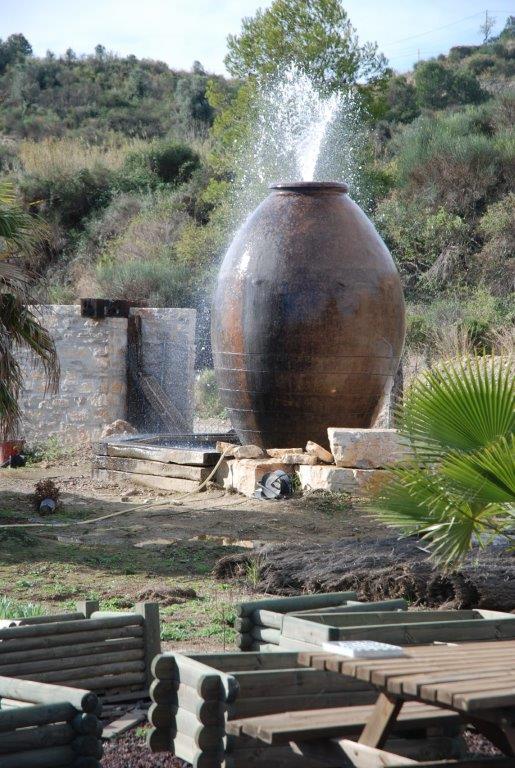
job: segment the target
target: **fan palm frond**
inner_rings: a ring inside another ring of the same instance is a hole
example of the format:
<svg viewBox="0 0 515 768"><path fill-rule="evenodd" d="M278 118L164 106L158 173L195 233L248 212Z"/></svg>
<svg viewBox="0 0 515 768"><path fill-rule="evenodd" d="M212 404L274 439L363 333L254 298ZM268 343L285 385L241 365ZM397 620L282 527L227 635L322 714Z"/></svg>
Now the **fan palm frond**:
<svg viewBox="0 0 515 768"><path fill-rule="evenodd" d="M503 437L496 441L473 453L468 454L454 452L448 455L442 464L441 471L460 490L464 497L474 502L491 503L511 503L515 498L515 435L512 434L509 438Z"/></svg>
<svg viewBox="0 0 515 768"><path fill-rule="evenodd" d="M460 563L476 540L482 546L486 537L501 534L512 540L511 527L515 521L515 390L511 358L470 356L441 364L421 375L410 388L399 411L400 434L413 448L415 458L410 465L390 469L389 480L366 505L367 510L389 525L398 527L408 534L418 534L428 543L435 561L447 565Z"/></svg>
<svg viewBox="0 0 515 768"><path fill-rule="evenodd" d="M408 391L400 413L400 429L408 438L422 458L438 460L450 450L470 452L478 449L502 436L509 436L515 428L515 387L511 360L502 360L485 356L470 356L453 361L448 361L422 373Z"/></svg>
<svg viewBox="0 0 515 768"><path fill-rule="evenodd" d="M28 353L36 364L43 366L48 390L55 391L59 381L59 363L53 340L41 324L36 314L36 310L32 308L31 279L25 271L8 259L21 253L30 253L40 239L42 230L40 224L17 203L13 187L9 182L0 181L0 433L7 435L15 430L21 415L18 400L19 393L23 383L23 374L19 359L20 353Z"/></svg>

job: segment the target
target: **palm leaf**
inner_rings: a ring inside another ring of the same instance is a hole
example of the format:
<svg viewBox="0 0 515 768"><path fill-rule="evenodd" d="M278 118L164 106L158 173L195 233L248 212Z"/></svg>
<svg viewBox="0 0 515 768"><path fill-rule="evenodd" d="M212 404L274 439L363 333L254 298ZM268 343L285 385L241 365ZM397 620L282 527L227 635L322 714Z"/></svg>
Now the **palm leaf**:
<svg viewBox="0 0 515 768"><path fill-rule="evenodd" d="M29 214L17 203L12 184L0 180L0 431L5 435L14 431L21 415L17 398L22 385L22 371L18 358L21 350L28 351L34 362L43 366L48 390L55 391L58 385L59 365L53 340L41 324L34 308L29 307L32 302L30 276L12 261L12 257L22 253L30 253L41 238L42 228L37 219Z"/></svg>
<svg viewBox="0 0 515 768"><path fill-rule="evenodd" d="M405 534L411 535L416 534L420 535L430 549L434 560L443 565L449 565L458 562L464 558L471 548L476 537L481 542L486 532L491 534L496 525L496 518L505 511L497 505L480 506L476 508L455 492L448 479L437 471L414 466L397 468L390 471L390 479L366 505L366 509L387 525L400 528Z"/></svg>
<svg viewBox="0 0 515 768"><path fill-rule="evenodd" d="M510 438L503 437L480 450L469 454L452 452L442 463L441 472L454 483L456 488L470 501L488 504L493 503L515 503L515 435L511 434Z"/></svg>
<svg viewBox="0 0 515 768"><path fill-rule="evenodd" d="M515 424L515 389L511 360L476 356L454 361L448 361L425 372L417 379L407 393L399 414L400 430L408 438L422 460L439 460L450 450L470 452L478 449L502 436L508 436L513 432Z"/></svg>

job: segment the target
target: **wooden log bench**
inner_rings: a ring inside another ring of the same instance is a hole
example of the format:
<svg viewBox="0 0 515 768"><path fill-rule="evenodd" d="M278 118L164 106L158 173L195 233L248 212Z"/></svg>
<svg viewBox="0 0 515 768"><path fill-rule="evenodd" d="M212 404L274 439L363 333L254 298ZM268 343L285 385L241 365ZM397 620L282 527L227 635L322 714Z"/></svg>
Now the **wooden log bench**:
<svg viewBox="0 0 515 768"><path fill-rule="evenodd" d="M6 768L99 768L102 755L102 724L99 719L101 705L97 695L92 691L0 676L0 766Z"/></svg>
<svg viewBox="0 0 515 768"><path fill-rule="evenodd" d="M481 609L467 610L410 611L406 612L365 611L350 614L325 612L314 615L287 615L284 619L279 646L285 650L314 651L324 643L332 641L372 640L405 646L436 642L449 643L461 643L486 640L503 640L515 638L515 618L513 614Z"/></svg>
<svg viewBox="0 0 515 768"><path fill-rule="evenodd" d="M285 712L277 714L246 718L228 722L226 728L228 734L235 736L247 735L274 746L288 744L293 741L308 740L356 735L360 733L374 709L374 704L306 710L301 712ZM459 716L455 713L443 710L437 707L414 702L406 705L398 719L399 731L425 730L434 726L438 727L459 722Z"/></svg>
<svg viewBox="0 0 515 768"><path fill-rule="evenodd" d="M110 701L128 701L148 698L151 679L151 662L160 651L159 605L152 603L138 603L133 612L100 612L97 601L86 601L78 604L76 612L64 615L37 617L13 622L14 626L0 628L0 676L70 687L92 690L106 703Z"/></svg>
<svg viewBox="0 0 515 768"><path fill-rule="evenodd" d="M241 731L234 723L265 716L283 717L285 712L302 717L304 711L320 710L325 717L332 717L333 708L349 710L349 728L342 733L358 734L377 697L377 690L370 683L323 671L300 667L296 652L261 652L188 655L166 653L158 656L153 663L154 680L150 692L153 703L149 711L149 719L153 728L149 736L149 744L153 752L168 751L189 762L196 768L243 768L247 766L316 768L323 765L293 753L287 741L269 743ZM419 754L420 750L452 752L458 730L458 719L442 712L438 718L426 707L426 717L418 716L413 723L403 722L394 740L394 746L405 754Z"/></svg>
<svg viewBox="0 0 515 768"><path fill-rule="evenodd" d="M373 602L362 602L357 600L356 592L325 593L313 595L305 595L287 598L275 598L238 604L236 608L237 617L235 621L235 628L237 632L236 644L239 649L245 651L258 651L273 650L280 645L284 620L286 616L311 617L315 620L318 614L346 614L383 611L388 612L407 610L408 604L404 599L396 599Z"/></svg>

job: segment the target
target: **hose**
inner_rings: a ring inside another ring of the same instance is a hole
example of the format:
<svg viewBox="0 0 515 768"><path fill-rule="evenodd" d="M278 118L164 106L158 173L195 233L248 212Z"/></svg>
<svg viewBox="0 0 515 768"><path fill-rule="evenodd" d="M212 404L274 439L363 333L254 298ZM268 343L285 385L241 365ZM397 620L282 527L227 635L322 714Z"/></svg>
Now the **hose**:
<svg viewBox="0 0 515 768"><path fill-rule="evenodd" d="M203 489L215 474L228 452L235 448L231 445L224 450L220 456L217 462L205 480L201 482L197 488L186 493L176 499L169 499L165 501L150 503L143 503L95 518L81 521L73 521L62 523L18 523L0 524L0 529L19 528L66 528L76 526L85 526L95 524L102 521L120 516L143 508L147 509L173 505L182 506L183 500L190 496L199 492Z"/></svg>

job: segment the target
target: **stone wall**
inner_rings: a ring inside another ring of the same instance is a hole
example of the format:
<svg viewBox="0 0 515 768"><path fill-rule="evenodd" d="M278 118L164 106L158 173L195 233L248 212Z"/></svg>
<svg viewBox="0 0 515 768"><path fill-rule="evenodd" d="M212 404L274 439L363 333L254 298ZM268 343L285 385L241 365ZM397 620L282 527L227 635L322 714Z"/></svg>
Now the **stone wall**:
<svg viewBox="0 0 515 768"><path fill-rule="evenodd" d="M21 399L21 406L24 414L21 435L31 442L42 441L57 434L61 440L70 442L83 438L97 438L105 425L117 419L127 419L127 318L90 319L80 316L80 305L48 305L40 308L43 323L54 338L61 365L61 378L59 392L55 395L45 395L44 377L39 369L32 367L28 359L23 361L25 384ZM132 310L142 314L143 357L145 366L159 379L166 392L172 395L173 402L192 424L193 411L195 310L181 309L150 309ZM141 413L141 422L146 422L146 414Z"/></svg>

